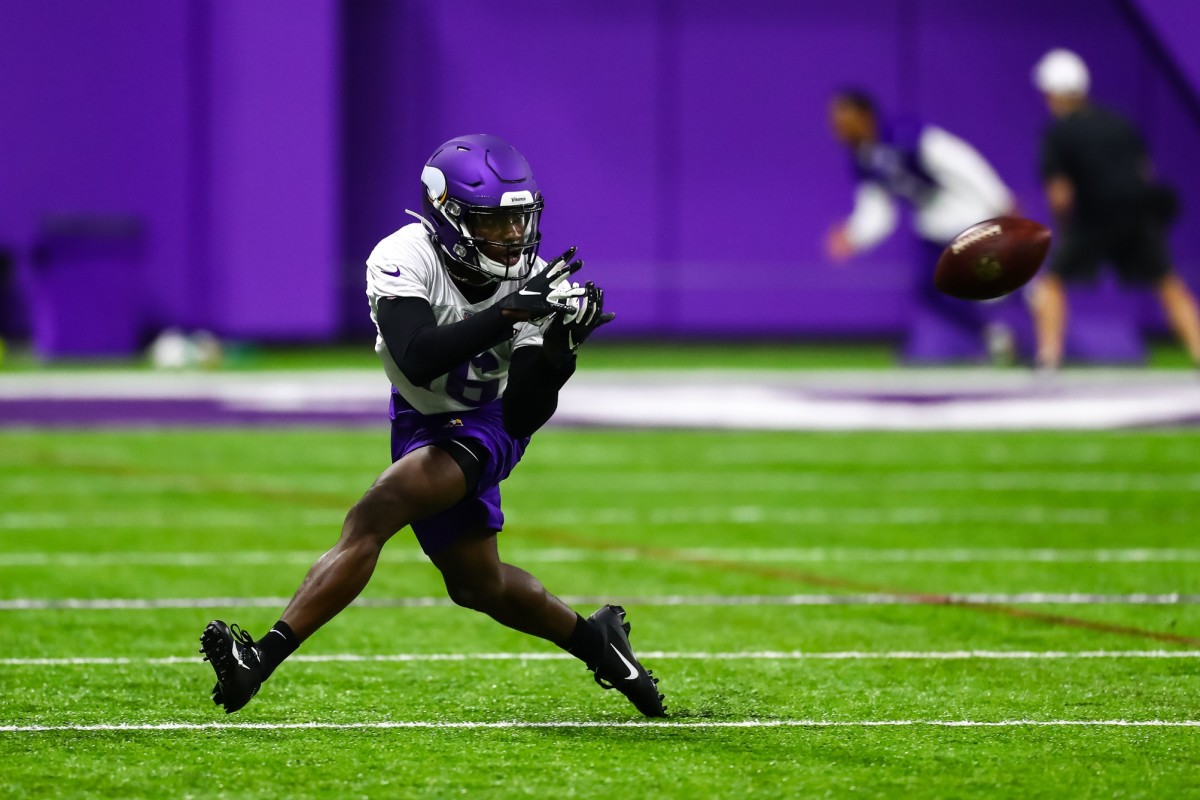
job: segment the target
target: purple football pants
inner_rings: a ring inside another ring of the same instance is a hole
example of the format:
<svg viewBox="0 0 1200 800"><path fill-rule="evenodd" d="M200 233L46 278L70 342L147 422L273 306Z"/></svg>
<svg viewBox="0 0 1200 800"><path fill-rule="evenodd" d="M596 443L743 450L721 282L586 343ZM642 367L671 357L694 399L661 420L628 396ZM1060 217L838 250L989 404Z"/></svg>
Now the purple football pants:
<svg viewBox="0 0 1200 800"><path fill-rule="evenodd" d="M488 452L478 485L453 507L411 524L421 547L426 554L433 554L445 548L465 532L482 527L497 532L501 530L504 522L499 485L511 472L522 456L529 442L529 437L515 438L504 431L500 398L473 410L430 415L424 415L413 409L394 389L391 398L391 453L393 463L413 451L441 441L456 439L474 439Z"/></svg>

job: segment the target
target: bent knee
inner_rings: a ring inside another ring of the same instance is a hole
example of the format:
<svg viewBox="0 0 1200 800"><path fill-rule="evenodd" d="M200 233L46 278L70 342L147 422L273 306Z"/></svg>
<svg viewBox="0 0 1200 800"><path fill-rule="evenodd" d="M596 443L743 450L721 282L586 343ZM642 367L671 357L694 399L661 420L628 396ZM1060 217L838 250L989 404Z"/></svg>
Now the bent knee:
<svg viewBox="0 0 1200 800"><path fill-rule="evenodd" d="M504 590L502 580L497 579L466 582L446 582L446 586L449 597L456 605L485 613L498 607L503 602Z"/></svg>

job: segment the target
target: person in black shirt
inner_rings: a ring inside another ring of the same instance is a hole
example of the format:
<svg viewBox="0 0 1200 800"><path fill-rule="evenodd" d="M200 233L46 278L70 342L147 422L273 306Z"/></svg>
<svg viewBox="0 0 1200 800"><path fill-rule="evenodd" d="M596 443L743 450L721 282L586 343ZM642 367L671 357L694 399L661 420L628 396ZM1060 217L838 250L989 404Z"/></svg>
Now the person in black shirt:
<svg viewBox="0 0 1200 800"><path fill-rule="evenodd" d="M1111 263L1123 284L1153 286L1157 291L1168 320L1196 364L1200 367L1200 321L1196 301L1183 280L1172 269L1165 234L1177 207L1173 191L1155 182L1145 143L1132 124L1112 111L1089 102L1089 76L1087 67L1077 54L1066 50L1052 50L1035 67L1034 78L1054 118L1042 141L1040 172L1050 208L1057 221L1060 239L1047 273L1034 287L1031 302L1038 343L1037 366L1054 369L1062 364L1066 324L1066 285L1094 280L1102 263Z"/></svg>

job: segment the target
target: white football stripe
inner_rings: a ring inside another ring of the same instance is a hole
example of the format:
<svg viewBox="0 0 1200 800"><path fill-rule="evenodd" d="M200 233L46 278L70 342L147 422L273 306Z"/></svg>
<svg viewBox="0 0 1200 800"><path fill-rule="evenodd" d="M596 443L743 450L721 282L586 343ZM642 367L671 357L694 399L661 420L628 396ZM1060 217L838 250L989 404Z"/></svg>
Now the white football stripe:
<svg viewBox="0 0 1200 800"><path fill-rule="evenodd" d="M138 731L155 732L220 730L366 730L395 729L556 729L651 728L705 729L718 728L746 729L765 728L937 727L968 728L1035 727L1092 727L1183 728L1200 727L1200 720L1033 720L1027 719L988 721L961 720L768 720L749 719L734 721L497 721L490 722L448 721L384 721L349 723L310 722L290 723L229 723L225 722L68 725L0 725L0 732L12 733Z"/></svg>
<svg viewBox="0 0 1200 800"><path fill-rule="evenodd" d="M939 524L987 524L1047 526L1091 526L1138 522L1150 518L1140 512L1124 509L1115 514L1108 509L1095 507L1005 506L957 508L933 507L842 508L727 505L573 510L513 511L508 515L513 526L589 526L730 525L769 524L793 526L885 526L925 526ZM83 536L98 528L170 529L316 527L339 529L344 517L344 510L316 510L292 514L275 514L264 511L110 511L84 510L45 512L0 512L0 530L16 531L78 529ZM1177 510L1164 517L1154 515L1155 524L1190 524L1200 520L1200 514Z"/></svg>
<svg viewBox="0 0 1200 800"><path fill-rule="evenodd" d="M893 493L997 492L1024 491L1079 493L1177 492L1200 491L1200 474L1192 472L1103 472L1014 470L1008 465L1002 473L985 470L976 464L957 471L916 470L904 472L872 471L851 475L812 469L810 464L807 469L790 469L784 472L747 468L732 473L715 468L711 470L589 472L586 481L580 481L578 475L542 476L538 480L560 483L572 493L677 494L681 492L714 492L870 493L884 490ZM24 495L85 496L187 494L344 493L356 497L370 480L360 469L343 477L331 476L328 470L304 473L290 470L285 474L256 473L186 474L146 474L133 479L118 475L89 475L86 481L64 483L59 475L7 477L0 484L0 494Z"/></svg>
<svg viewBox="0 0 1200 800"><path fill-rule="evenodd" d="M984 593L908 594L874 593L758 595L663 595L606 597L595 595L566 595L561 598L569 604L619 603L624 605L657 607L798 606L986 605L995 604L1048 605L1200 605L1200 594L1154 593L1106 594L1069 592L1019 592L1015 593ZM20 598L0 600L0 611L75 610L127 610L265 608L284 607L291 599L284 597L213 597L209 598ZM447 596L360 598L351 605L370 608L418 608L449 607L455 605Z"/></svg>
<svg viewBox="0 0 1200 800"><path fill-rule="evenodd" d="M637 654L643 660L755 661L868 661L909 660L955 661L962 660L993 660L1032 661L1134 659L1200 659L1200 650L1176 650L1054 651L1004 651L982 650L928 651L840 651L818 652L790 651L698 652L646 651ZM307 654L298 653L288 659L289 663L408 663L496 661L575 661L569 653L545 652L501 653ZM114 657L41 658L0 658L0 666L55 666L199 665L199 655L136 658Z"/></svg>
<svg viewBox="0 0 1200 800"><path fill-rule="evenodd" d="M829 548L753 547L749 548L696 547L647 552L634 548L598 551L585 548L504 548L503 557L514 563L637 562L678 562L707 561L785 563L1076 563L1080 564L1179 563L1200 562L1200 548L1182 548ZM37 551L0 553L0 568L30 567L89 568L105 566L153 566L176 567L310 564L321 555L321 550L280 550L272 551L148 552L144 551L64 552ZM381 563L427 563L427 557L418 550L395 548L385 551Z"/></svg>

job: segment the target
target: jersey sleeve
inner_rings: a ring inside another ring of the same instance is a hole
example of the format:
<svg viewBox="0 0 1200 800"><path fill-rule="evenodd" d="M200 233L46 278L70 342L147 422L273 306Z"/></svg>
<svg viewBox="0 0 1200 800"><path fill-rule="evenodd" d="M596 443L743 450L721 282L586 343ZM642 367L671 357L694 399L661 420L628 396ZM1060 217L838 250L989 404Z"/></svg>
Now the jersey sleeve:
<svg viewBox="0 0 1200 800"><path fill-rule="evenodd" d="M1014 201L1011 192L988 161L972 146L964 140L936 126L927 126L922 133L919 144L919 152L923 167L942 185L956 188L974 195L989 209L993 209L998 213L1012 208Z"/></svg>
<svg viewBox="0 0 1200 800"><path fill-rule="evenodd" d="M530 346L539 346L543 345L545 329L551 323L552 317L539 324L528 322L518 323L517 332L513 341L513 349Z"/></svg>
<svg viewBox="0 0 1200 800"><path fill-rule="evenodd" d="M428 255L409 242L401 240L385 240L374 249L367 260L367 294L373 298L392 297L415 297L432 303L432 290L433 266L429 261Z"/></svg>
<svg viewBox="0 0 1200 800"><path fill-rule="evenodd" d="M854 208L845 225L847 236L856 249L867 249L879 243L893 232L897 223L897 214L894 201L886 189L877 181L864 181L856 187Z"/></svg>

